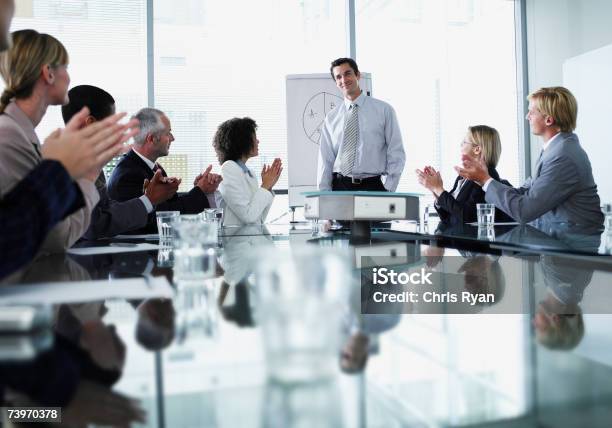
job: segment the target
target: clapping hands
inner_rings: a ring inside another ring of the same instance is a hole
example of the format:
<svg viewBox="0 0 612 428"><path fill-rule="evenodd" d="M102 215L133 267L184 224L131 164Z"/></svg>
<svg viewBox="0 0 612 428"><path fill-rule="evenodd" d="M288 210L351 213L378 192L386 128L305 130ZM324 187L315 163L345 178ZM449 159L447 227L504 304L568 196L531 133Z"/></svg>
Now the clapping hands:
<svg viewBox="0 0 612 428"><path fill-rule="evenodd" d="M84 178L94 181L98 177L100 170L109 160L128 149L122 144L139 131L137 120L133 119L124 124L119 123L126 113L119 113L88 126L83 127L85 119L89 114L89 109L85 106L81 111L73 116L64 129L58 129L49 135L42 147L42 158L60 161L73 179Z"/></svg>
<svg viewBox="0 0 612 428"><path fill-rule="evenodd" d="M482 186L490 177L487 166L485 162L482 158L476 159L472 157L467 155L462 155L462 167L455 167L455 169L459 175L467 179L474 181Z"/></svg>
<svg viewBox="0 0 612 428"><path fill-rule="evenodd" d="M443 186L443 181L440 173L430 166L426 166L422 171L418 169L415 170L419 184L420 184L429 190L437 197L444 191Z"/></svg>
<svg viewBox="0 0 612 428"><path fill-rule="evenodd" d="M212 165L209 165L204 172L198 175L194 180L194 186L198 187L205 193L214 193L217 189L223 178L219 175L211 172L212 168Z"/></svg>
<svg viewBox="0 0 612 428"><path fill-rule="evenodd" d="M262 183L261 187L271 191L273 187L277 182L283 169L282 166L282 162L280 158L276 158L270 166L264 164L262 170L261 175L262 179Z"/></svg>
<svg viewBox="0 0 612 428"><path fill-rule="evenodd" d="M144 179L143 192L149 199L153 205L161 203L171 198L176 193L181 182L179 178L163 177L161 170L157 170L151 180Z"/></svg>

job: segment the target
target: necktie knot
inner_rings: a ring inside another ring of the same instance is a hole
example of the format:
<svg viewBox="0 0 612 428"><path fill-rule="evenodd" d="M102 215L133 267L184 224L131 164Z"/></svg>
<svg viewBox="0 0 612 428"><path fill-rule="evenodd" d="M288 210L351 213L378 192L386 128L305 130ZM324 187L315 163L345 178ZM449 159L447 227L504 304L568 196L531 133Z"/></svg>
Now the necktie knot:
<svg viewBox="0 0 612 428"><path fill-rule="evenodd" d="M161 171L162 176L166 177L167 175L165 171L161 165L156 162L154 166L152 171L155 173L157 170Z"/></svg>

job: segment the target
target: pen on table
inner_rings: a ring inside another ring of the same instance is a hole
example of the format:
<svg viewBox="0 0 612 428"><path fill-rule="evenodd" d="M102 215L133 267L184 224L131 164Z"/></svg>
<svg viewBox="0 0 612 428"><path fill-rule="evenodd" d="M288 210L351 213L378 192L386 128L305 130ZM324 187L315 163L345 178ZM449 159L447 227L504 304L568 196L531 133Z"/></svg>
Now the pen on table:
<svg viewBox="0 0 612 428"><path fill-rule="evenodd" d="M137 247L138 244L134 243L120 242L116 242L118 243L112 242L114 243L110 243L109 246L116 247L127 247L132 248Z"/></svg>

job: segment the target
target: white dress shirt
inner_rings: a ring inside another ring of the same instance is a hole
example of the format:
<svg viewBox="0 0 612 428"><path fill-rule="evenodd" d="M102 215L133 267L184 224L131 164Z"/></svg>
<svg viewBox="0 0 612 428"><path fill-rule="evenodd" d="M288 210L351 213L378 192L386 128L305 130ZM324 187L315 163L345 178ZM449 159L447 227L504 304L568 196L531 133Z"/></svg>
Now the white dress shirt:
<svg viewBox="0 0 612 428"><path fill-rule="evenodd" d="M224 209L223 225L241 225L257 223L260 224L264 223L274 198L274 194L260 186L257 179L254 175L242 162L230 161L225 161L221 168L221 174L223 179L219 186L219 191L222 198L222 206Z"/></svg>
<svg viewBox="0 0 612 428"><path fill-rule="evenodd" d="M318 162L318 183L320 191L331 190L333 172L340 172L341 160L339 155L344 138L344 131L345 123L351 104L358 104L359 137L352 177L357 178L363 178L382 175L387 176L383 186L390 191L395 191L405 164L405 155L399 126L393 108L387 103L368 96L363 91L358 98L352 101L346 99L326 116L321 132L320 146Z"/></svg>

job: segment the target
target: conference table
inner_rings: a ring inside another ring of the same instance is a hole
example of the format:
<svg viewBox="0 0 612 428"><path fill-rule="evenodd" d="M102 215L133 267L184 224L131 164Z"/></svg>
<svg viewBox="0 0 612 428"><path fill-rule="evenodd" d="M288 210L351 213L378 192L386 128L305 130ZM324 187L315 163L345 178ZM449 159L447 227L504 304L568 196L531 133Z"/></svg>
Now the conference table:
<svg viewBox="0 0 612 428"><path fill-rule="evenodd" d="M452 228L399 221L376 226L367 242L353 240L346 231L324 232L307 224L273 224L221 230L215 257L217 264L209 277L187 288L177 284L171 250L164 246L153 250L86 254L65 254L42 257L3 282L4 288L16 284L39 284L60 281L84 286L130 279L165 277L173 288L172 298L117 298L79 303L53 303L52 344L42 345L38 338L22 339L19 358L8 342L0 342L0 367L9 368L16 364L37 371L36 359L52 351L64 356L64 347L79 345L90 353L84 357L105 370L84 370L77 382L96 382L105 386L92 397L75 395L68 403L56 403L70 419L95 423L129 421L129 413L110 416L110 397L135 397L146 414L146 422L134 426L161 427L278 427L555 426L609 426L612 415L612 292L611 242L607 230L563 226L498 224L483 230L474 224ZM379 259L399 269L426 269L445 277L444 290L484 287L495 297L495 303L453 305L447 303L394 305L391 309L363 315L364 301L371 303L372 295L353 283L345 305L338 306L343 332L334 361L335 373L323 380L284 382L270 378L258 297L252 274L261 260L302 247L342 253L355 279L367 277ZM143 243L139 238L79 243L84 248ZM7 385L5 393L15 404L33 403ZM57 378L41 375L39 381L53 389ZM116 341L103 341L110 325ZM83 334L95 345L83 346ZM96 399L98 407L81 404ZM562 311L554 311L561 301Z"/></svg>

